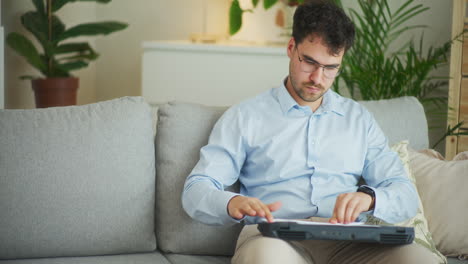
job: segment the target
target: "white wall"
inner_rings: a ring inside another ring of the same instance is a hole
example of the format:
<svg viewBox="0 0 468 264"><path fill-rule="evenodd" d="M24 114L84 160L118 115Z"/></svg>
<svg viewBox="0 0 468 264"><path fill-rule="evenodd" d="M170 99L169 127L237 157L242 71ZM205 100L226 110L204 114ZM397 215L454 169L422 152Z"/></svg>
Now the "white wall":
<svg viewBox="0 0 468 264"><path fill-rule="evenodd" d="M98 19L118 19L131 24L126 30L107 37L97 39L97 45L101 56L97 63L97 100L103 100L128 95L141 95L142 42L152 40L165 40L188 39L192 32L204 32L203 4L207 4L206 33L227 34L227 17L230 0L181 0L177 1L157 0L141 0L137 1L119 0L113 0L111 4L98 6ZM185 73L173 73L179 77Z"/></svg>

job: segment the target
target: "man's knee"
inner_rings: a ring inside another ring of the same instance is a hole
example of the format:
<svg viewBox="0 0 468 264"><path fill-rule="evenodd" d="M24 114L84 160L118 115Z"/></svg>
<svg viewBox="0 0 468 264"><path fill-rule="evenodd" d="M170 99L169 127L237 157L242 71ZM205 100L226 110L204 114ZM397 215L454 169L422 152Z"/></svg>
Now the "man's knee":
<svg viewBox="0 0 468 264"><path fill-rule="evenodd" d="M433 252L426 248L418 244L413 243L413 244L402 246L395 247L393 251L392 249L388 256L389 260L388 264L389 263L414 264L415 263L439 264L440 262L437 256Z"/></svg>
<svg viewBox="0 0 468 264"><path fill-rule="evenodd" d="M283 240L265 237L257 237L245 242L237 248L236 252L232 259L232 263L253 263L257 264L266 263L295 263L306 264L310 263L307 255L304 250L297 246L289 243Z"/></svg>

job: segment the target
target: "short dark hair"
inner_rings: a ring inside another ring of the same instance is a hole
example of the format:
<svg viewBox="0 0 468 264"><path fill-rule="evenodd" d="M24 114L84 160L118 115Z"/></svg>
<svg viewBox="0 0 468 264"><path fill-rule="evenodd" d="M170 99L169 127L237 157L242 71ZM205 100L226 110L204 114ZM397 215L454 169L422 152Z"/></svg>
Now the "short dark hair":
<svg viewBox="0 0 468 264"><path fill-rule="evenodd" d="M305 39L311 37L321 37L325 43L324 44L328 47L331 54L339 54L341 50L348 51L352 46L354 41L355 31L354 24L341 8L329 1L305 1L305 3L298 6L294 14L293 31L292 35L298 45L300 43Z"/></svg>

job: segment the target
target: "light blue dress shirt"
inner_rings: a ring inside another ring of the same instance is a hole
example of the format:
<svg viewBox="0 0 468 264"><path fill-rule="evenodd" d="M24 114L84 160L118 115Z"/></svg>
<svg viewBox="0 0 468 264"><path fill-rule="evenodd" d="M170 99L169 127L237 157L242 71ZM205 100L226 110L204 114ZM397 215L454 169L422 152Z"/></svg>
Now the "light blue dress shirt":
<svg viewBox="0 0 468 264"><path fill-rule="evenodd" d="M229 200L237 194L223 190L239 180L241 184L240 195L258 198L266 204L281 201L283 206L272 214L275 218L304 219L314 216L331 218L337 196L342 193L355 192L361 175L375 192L376 198L375 209L369 213L390 223L401 222L415 215L418 207L418 196L413 184L409 180L397 154L389 149L387 140L374 118L363 106L352 100L343 97L330 90L325 93L321 106L313 113L309 107L300 106L291 96L283 84L228 109L214 126L207 145L200 150L200 159L186 180L182 197L183 208L191 217L207 224L226 224L239 222L228 215L227 206ZM256 217L245 217L244 221L248 224L257 223L260 219ZM362 220L366 217L364 212L358 219Z"/></svg>

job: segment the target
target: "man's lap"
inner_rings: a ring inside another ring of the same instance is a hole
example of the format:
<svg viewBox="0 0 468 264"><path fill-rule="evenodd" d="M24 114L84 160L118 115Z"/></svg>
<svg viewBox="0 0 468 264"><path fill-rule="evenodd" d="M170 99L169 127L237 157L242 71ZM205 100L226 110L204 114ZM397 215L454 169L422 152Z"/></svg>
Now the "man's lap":
<svg viewBox="0 0 468 264"><path fill-rule="evenodd" d="M286 263L321 264L335 264L348 263L346 264L379 263L437 263L430 251L414 243L413 244L397 246L363 243L356 243L340 241L320 240L290 241L286 241L275 238L263 237L257 229L257 225L249 225L244 227L237 242L236 253L232 259L232 263L254 263L258 264L263 263Z"/></svg>

